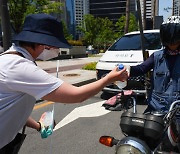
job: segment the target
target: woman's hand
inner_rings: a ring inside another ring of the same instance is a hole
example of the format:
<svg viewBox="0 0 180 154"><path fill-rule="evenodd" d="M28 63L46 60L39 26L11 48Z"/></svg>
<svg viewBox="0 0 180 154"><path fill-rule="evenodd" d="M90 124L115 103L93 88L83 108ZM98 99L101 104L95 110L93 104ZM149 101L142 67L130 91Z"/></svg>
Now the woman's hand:
<svg viewBox="0 0 180 154"><path fill-rule="evenodd" d="M108 79L110 82L111 83L117 81L126 81L128 78L128 73L126 69L127 68L121 69L123 70L118 70L118 68L116 67L108 74L107 75Z"/></svg>
<svg viewBox="0 0 180 154"><path fill-rule="evenodd" d="M41 133L41 137L44 138L46 138L52 134L53 130L53 128L54 128L56 124L55 125L55 120L53 118L53 112L49 111L50 112L45 112L42 114L40 119L38 123L40 124L40 128L39 132ZM50 121L48 120L53 121L49 123L52 123L47 126L44 124L47 123L47 119L48 121Z"/></svg>

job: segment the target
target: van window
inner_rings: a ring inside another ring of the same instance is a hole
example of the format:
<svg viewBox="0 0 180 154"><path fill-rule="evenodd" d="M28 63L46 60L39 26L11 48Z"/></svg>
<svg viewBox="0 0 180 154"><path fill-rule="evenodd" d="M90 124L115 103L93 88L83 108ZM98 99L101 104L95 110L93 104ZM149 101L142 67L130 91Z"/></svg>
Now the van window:
<svg viewBox="0 0 180 154"><path fill-rule="evenodd" d="M140 34L134 34L130 35L126 35L122 37L109 48L109 51L113 51L130 50L141 50L141 38ZM145 49L150 50L154 50L161 49L162 45L161 46L160 35L159 33L145 33L144 36L145 37L144 41Z"/></svg>

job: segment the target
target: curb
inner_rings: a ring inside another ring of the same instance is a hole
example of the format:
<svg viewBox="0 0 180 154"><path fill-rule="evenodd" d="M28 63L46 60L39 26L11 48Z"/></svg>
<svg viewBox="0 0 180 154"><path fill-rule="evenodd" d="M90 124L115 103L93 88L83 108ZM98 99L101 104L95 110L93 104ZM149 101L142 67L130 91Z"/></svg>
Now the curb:
<svg viewBox="0 0 180 154"><path fill-rule="evenodd" d="M78 86L82 86L89 83L96 81L96 78L91 78L93 79L90 79L76 83L72 84L72 85L76 86L80 87Z"/></svg>

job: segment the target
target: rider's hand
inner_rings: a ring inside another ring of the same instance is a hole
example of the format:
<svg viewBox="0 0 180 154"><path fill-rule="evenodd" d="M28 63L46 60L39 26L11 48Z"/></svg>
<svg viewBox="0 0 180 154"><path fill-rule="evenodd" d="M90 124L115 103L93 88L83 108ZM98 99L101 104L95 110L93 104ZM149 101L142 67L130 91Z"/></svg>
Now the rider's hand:
<svg viewBox="0 0 180 154"><path fill-rule="evenodd" d="M119 71L117 67L115 67L111 72L106 75L107 79L108 77L108 82L111 83L117 81L126 81L128 78L128 73L125 67L124 69L123 69Z"/></svg>

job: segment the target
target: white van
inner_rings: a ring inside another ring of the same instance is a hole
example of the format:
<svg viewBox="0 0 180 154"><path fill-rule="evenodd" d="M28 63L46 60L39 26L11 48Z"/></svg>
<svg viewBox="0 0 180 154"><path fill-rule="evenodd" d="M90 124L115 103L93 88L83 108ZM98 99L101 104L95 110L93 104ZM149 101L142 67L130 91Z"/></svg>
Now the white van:
<svg viewBox="0 0 180 154"><path fill-rule="evenodd" d="M131 32L126 34L115 42L104 54L100 59L96 65L97 79L99 79L103 77L109 72L118 64L130 65L131 66L139 64L144 61L143 60L143 56L141 48L141 38L140 33L141 32L137 31L135 32ZM148 50L150 55L154 52L161 49L162 47L160 40L160 31L158 30L144 30L144 38L145 38L144 42L145 50ZM123 89L133 89L137 93L141 95L146 93L144 83L144 76L140 76L138 77L133 77L129 79L128 78L128 83L126 87ZM103 91L111 93L116 93L120 91L120 89L114 84L113 84L106 86L103 90Z"/></svg>

